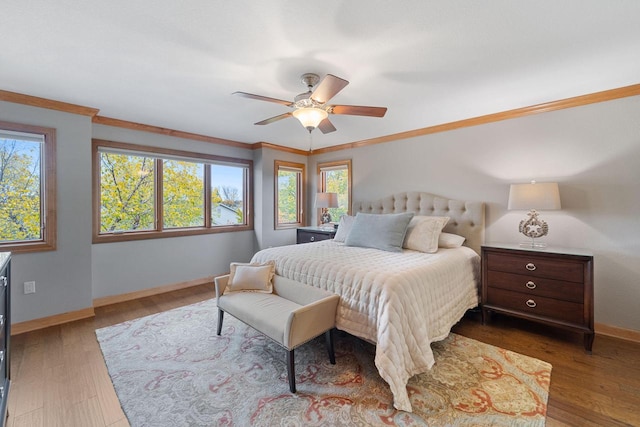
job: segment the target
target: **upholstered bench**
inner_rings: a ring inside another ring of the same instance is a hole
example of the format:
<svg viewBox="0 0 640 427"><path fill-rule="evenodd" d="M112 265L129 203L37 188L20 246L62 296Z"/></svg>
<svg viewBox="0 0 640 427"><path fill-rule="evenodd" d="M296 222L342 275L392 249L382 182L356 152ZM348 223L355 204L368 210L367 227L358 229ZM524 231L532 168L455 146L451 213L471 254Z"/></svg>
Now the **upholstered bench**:
<svg viewBox="0 0 640 427"><path fill-rule="evenodd" d="M225 292L230 275L215 277L215 283L218 312L217 336L221 334L224 314L226 312L270 338L288 350L286 358L290 392L296 393L295 374L294 349L325 332L326 343L331 365L335 363L332 331L335 325L335 319L339 296L311 286L306 286L278 276L272 277L272 292L241 291Z"/></svg>

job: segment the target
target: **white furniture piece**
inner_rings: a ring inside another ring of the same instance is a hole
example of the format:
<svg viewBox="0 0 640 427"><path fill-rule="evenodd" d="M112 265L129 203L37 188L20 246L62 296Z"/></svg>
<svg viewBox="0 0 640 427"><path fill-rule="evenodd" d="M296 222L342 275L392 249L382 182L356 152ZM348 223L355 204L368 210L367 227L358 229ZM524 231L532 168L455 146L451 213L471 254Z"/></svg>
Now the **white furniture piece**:
<svg viewBox="0 0 640 427"><path fill-rule="evenodd" d="M326 344L331 364L335 364L335 360L332 331L335 325L336 311L340 296L311 286L303 286L291 280L280 277L273 277L273 293L242 291L224 293L230 275L215 277L215 283L218 312L217 336L221 334L224 314L226 312L275 341L287 350L287 367L290 391L296 393L295 374L294 349L316 337L324 333L326 334Z"/></svg>

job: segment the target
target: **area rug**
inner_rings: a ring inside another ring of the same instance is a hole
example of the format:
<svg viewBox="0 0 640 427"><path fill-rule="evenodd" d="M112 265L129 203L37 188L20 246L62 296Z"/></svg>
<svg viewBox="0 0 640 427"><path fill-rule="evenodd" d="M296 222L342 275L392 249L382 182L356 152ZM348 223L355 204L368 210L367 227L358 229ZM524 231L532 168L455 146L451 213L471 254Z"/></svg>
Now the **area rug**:
<svg viewBox="0 0 640 427"><path fill-rule="evenodd" d="M289 393L284 349L227 314L221 336L216 336L217 310L214 299L96 330L96 334L118 397L132 427L157 426L370 426L544 426L551 368L548 363L454 334L433 345L436 363L430 371L412 378L408 385L413 413L393 409L390 387L380 378L374 364L375 347L346 333L335 333L336 365L329 364L323 337L299 347L295 353L297 394Z"/></svg>

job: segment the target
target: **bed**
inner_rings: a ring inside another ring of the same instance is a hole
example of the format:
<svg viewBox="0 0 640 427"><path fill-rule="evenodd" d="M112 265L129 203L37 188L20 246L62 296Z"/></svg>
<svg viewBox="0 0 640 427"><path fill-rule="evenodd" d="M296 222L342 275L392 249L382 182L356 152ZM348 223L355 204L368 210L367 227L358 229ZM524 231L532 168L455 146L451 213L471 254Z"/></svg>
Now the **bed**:
<svg viewBox="0 0 640 427"><path fill-rule="evenodd" d="M450 218L442 231L465 237L464 245L457 248L438 248L436 253L431 254L405 249L400 252L390 252L364 247L349 246L333 240L271 248L260 251L254 255L252 262L276 261L276 280L288 280L325 289L341 296L336 319L336 327L376 345L375 363L381 376L390 386L396 409L412 412L406 385L412 376L429 370L435 362L430 343L445 339L453 325L459 321L467 310L477 306L480 271L479 252L484 236L484 203L452 200L422 192L406 192L393 195L377 201L354 203L353 213L394 214L408 212L423 216L446 216Z"/></svg>

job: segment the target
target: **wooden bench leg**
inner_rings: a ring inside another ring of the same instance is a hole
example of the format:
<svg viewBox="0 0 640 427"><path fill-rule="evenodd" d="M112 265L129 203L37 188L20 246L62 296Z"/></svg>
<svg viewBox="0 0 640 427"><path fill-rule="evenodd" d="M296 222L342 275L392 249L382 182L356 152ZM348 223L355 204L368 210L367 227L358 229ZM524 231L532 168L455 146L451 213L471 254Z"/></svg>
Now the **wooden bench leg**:
<svg viewBox="0 0 640 427"><path fill-rule="evenodd" d="M218 318L217 331L217 335L220 336L221 334L223 319L224 315L224 311L219 308L218 309Z"/></svg>
<svg viewBox="0 0 640 427"><path fill-rule="evenodd" d="M326 345L329 356L330 362L331 364L335 364L335 355L334 351L333 334L333 328L328 330L325 334L326 340Z"/></svg>
<svg viewBox="0 0 640 427"><path fill-rule="evenodd" d="M288 373L289 385L291 393L296 393L295 374L294 349L288 351L287 356L287 369Z"/></svg>

